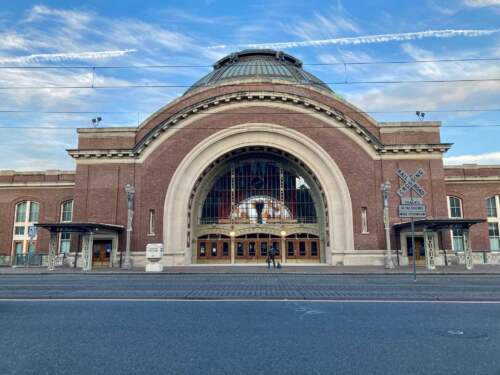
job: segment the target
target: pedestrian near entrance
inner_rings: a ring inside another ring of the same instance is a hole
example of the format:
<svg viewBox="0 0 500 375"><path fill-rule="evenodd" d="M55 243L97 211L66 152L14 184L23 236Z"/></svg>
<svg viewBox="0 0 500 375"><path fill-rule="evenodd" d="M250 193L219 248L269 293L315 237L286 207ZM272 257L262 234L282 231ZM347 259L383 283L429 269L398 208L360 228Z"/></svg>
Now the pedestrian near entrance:
<svg viewBox="0 0 500 375"><path fill-rule="evenodd" d="M275 260L276 252L275 248L271 246L272 247L268 248L267 257L267 261L268 267L269 269L272 261L273 267L274 268L276 268L276 264Z"/></svg>

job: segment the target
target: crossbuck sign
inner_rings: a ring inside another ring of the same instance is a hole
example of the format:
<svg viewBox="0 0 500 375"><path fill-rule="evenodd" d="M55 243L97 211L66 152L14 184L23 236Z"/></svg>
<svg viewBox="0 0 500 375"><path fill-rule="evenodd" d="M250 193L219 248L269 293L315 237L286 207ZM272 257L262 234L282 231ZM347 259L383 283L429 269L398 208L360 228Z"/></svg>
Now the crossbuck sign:
<svg viewBox="0 0 500 375"><path fill-rule="evenodd" d="M424 174L423 168L419 168L412 177L410 174L401 169L397 169L396 173L401 179L405 184L399 188L396 193L402 198L406 194L412 190L416 193L422 198L427 192L419 185L418 181Z"/></svg>

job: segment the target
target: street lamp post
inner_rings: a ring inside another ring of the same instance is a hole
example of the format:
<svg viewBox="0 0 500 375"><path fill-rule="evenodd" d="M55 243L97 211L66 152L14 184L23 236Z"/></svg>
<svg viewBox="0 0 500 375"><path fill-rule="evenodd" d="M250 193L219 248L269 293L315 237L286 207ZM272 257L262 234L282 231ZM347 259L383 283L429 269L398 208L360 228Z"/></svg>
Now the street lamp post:
<svg viewBox="0 0 500 375"><path fill-rule="evenodd" d="M391 186L389 181L384 182L386 183L381 184L381 190L383 197L383 217L385 233L386 244L385 261L385 269L393 269L395 266L393 261L391 248L390 237L390 228L389 211L388 202L389 194L389 190Z"/></svg>
<svg viewBox="0 0 500 375"><path fill-rule="evenodd" d="M123 264L123 268L128 269L132 268L130 257L130 244L132 228L132 223L134 211L134 201L135 187L129 184L127 184L125 188L127 195L127 206L128 210L127 223L126 238L126 242L125 259Z"/></svg>

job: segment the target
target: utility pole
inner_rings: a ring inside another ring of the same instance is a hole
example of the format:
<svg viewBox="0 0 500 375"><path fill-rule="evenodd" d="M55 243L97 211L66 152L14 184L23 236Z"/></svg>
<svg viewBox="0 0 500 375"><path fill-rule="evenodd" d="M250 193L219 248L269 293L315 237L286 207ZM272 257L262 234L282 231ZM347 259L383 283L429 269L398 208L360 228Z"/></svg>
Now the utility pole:
<svg viewBox="0 0 500 375"><path fill-rule="evenodd" d="M135 187L129 184L127 184L125 188L127 195L127 204L128 212L127 221L126 238L126 242L125 259L123 265L123 269L131 269L132 267L130 256L130 244L132 228L132 223L134 212L134 201Z"/></svg>
<svg viewBox="0 0 500 375"><path fill-rule="evenodd" d="M386 183L381 184L381 190L383 197L383 217L385 233L386 244L385 261L385 269L393 269L395 266L393 261L391 248L390 237L390 230L389 207L388 202L389 194L389 190L391 186L389 181L384 182Z"/></svg>

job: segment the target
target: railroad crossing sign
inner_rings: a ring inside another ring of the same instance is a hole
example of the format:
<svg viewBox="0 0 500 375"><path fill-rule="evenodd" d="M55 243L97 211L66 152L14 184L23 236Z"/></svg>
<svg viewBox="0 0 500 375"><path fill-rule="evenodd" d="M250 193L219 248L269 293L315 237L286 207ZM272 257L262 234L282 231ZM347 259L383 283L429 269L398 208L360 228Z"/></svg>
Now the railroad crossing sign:
<svg viewBox="0 0 500 375"><path fill-rule="evenodd" d="M412 177L410 174L401 169L397 169L396 173L401 179L405 184L396 191L396 192L402 199L404 195L412 190L416 193L422 198L427 192L419 185L418 181L424 174L423 169L419 168Z"/></svg>
<svg viewBox="0 0 500 375"><path fill-rule="evenodd" d="M406 218L413 218L415 217L426 218L426 207L423 203L422 197L426 194L425 190L419 185L418 181L424 174L423 169L419 168L412 177L411 175L399 168L396 173L404 183L402 187L396 191L401 198L401 203L399 206L399 217ZM419 195L419 197L404 197L407 193L413 191Z"/></svg>

